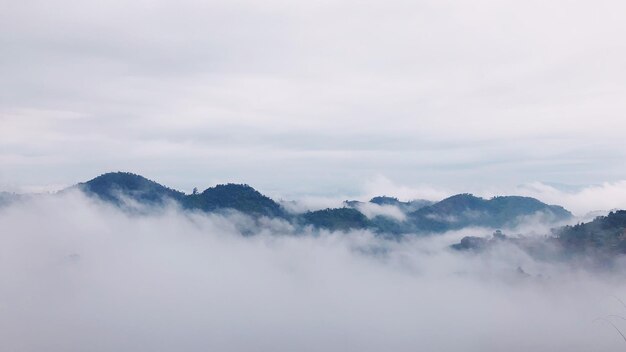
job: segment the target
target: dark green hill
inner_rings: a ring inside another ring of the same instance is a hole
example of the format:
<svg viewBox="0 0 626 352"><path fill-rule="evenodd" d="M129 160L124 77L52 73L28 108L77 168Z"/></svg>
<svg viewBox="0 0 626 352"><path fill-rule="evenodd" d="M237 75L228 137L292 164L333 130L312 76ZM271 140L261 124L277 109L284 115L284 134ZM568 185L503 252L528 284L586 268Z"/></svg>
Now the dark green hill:
<svg viewBox="0 0 626 352"><path fill-rule="evenodd" d="M210 212L222 209L233 209L247 214L274 217L284 216L285 214L283 210L278 203L260 193L253 188L247 185L233 184L225 184L212 187L207 189L201 193L186 196L183 202L184 207L188 209L198 209L203 211Z"/></svg>
<svg viewBox="0 0 626 352"><path fill-rule="evenodd" d="M547 205L534 198L514 196L495 197L488 200L468 194L459 194L443 200L430 206L424 207L407 215L416 231L429 231L438 232L463 228L469 226L481 226L498 228L517 225L525 217L540 213L554 221L566 220L573 215L560 206Z"/></svg>
<svg viewBox="0 0 626 352"><path fill-rule="evenodd" d="M373 198L368 202L379 205L390 205L395 206L399 208L405 212L412 212L427 206L434 204L434 202L422 199L418 199L406 202L400 201L394 197L382 196L378 196Z"/></svg>
<svg viewBox="0 0 626 352"><path fill-rule="evenodd" d="M154 205L162 205L168 200L177 201L184 209L196 209L208 212L212 212L225 209L233 209L251 215L259 215L275 217L284 215L282 208L274 201L247 185L228 184L215 186L207 189L203 193L187 195L183 193L169 188L142 176L126 172L113 172L104 174L84 183L80 183L76 187L91 196L95 196L103 200L119 206L127 205L127 200L135 201L139 204Z"/></svg>
<svg viewBox="0 0 626 352"><path fill-rule="evenodd" d="M619 210L597 218L590 222L576 225L563 227L554 231L557 236L558 241L568 252L587 252L600 251L604 253L615 253L626 254L626 210Z"/></svg>
<svg viewBox="0 0 626 352"><path fill-rule="evenodd" d="M146 204L150 205L161 204L169 199L173 200L180 201L185 197L184 193L168 188L142 176L126 172L114 172L104 174L86 182L78 184L76 187L89 195L96 196L105 201L120 205L124 204L126 198L142 204Z"/></svg>
<svg viewBox="0 0 626 352"><path fill-rule="evenodd" d="M500 227L514 225L526 216L541 213L553 220L568 219L572 215L562 207L547 205L533 198L511 196L507 197L496 197L488 200L468 194L459 194L433 204L429 201L419 200L408 202L401 202L396 198L383 196L371 198L370 203L380 205L394 205L406 214L406 220L400 221L381 214L370 219L358 210L363 203L354 201L345 203L345 208L319 210L295 216L288 215L280 205L248 185L236 184L224 184L209 188L201 193L187 194L171 189L139 175L125 172L106 173L75 187L86 193L121 207L125 207L134 202L140 205L163 205L168 199L179 203L183 209L197 210L211 212L233 209L252 216L279 217L293 221L300 225L307 225L334 230L343 230L368 228L378 233L394 234L425 233L434 233L463 228L467 226Z"/></svg>
<svg viewBox="0 0 626 352"><path fill-rule="evenodd" d="M483 237L469 236L465 237L458 243L451 245L452 249L463 251L481 252L502 244L514 245L536 259L547 260L582 259L581 263L606 266L616 263L614 260L619 258L626 253L626 211L619 210L597 218L590 222L578 224L573 226L565 226L552 230L552 236L535 236L525 237L520 235L511 237L505 235L498 231L491 237Z"/></svg>
<svg viewBox="0 0 626 352"><path fill-rule="evenodd" d="M334 209L327 209L309 212L302 214L300 218L302 223L305 225L312 225L319 228L323 228L335 231L338 230L344 231L352 229L361 229L369 227L370 223L365 215L364 215L355 209L349 208L336 208Z"/></svg>

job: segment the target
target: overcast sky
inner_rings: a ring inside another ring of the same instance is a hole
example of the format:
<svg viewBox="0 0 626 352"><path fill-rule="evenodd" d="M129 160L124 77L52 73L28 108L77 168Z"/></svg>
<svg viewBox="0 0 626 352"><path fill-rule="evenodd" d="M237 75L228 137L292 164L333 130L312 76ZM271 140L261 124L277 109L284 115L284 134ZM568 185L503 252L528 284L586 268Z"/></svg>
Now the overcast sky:
<svg viewBox="0 0 626 352"><path fill-rule="evenodd" d="M135 172L185 191L227 181L245 182L271 194L360 194L379 181L404 187L470 191L550 182L575 185L614 184L626 178L626 116L626 2L617 0L571 1L371 1L357 0L307 1L180 1L0 0L0 190L53 189L89 179L103 172L121 170Z"/></svg>

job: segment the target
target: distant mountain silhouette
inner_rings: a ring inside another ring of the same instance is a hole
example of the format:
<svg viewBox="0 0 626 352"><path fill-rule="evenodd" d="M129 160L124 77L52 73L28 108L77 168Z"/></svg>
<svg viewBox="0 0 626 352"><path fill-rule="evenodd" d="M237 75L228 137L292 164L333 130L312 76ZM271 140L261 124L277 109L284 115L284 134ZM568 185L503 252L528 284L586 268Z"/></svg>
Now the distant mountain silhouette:
<svg viewBox="0 0 626 352"><path fill-rule="evenodd" d="M603 253L615 253L626 254L626 210L620 210L609 213L607 216L601 216L596 218L590 222L571 226L567 226L554 230L560 245L561 245L570 252L579 252L600 251Z"/></svg>
<svg viewBox="0 0 626 352"><path fill-rule="evenodd" d="M560 206L547 205L533 198L512 196L496 197L488 200L468 194L459 194L435 203L424 200L404 202L392 197L382 196L372 198L369 203L384 206L395 206L406 215L406 220L402 221L381 215L368 219L358 208L366 203L348 200L343 208L319 210L297 215L290 215L276 202L248 185L232 184L222 184L207 189L200 193L187 194L169 188L139 175L125 172L114 172L105 174L74 186L87 194L122 207L130 201L151 206L159 206L171 201L178 203L182 209L215 212L231 209L253 216L279 217L298 225L304 226L311 225L315 227L333 230L343 230L368 228L378 233L399 234L444 232L469 226L480 226L497 228L517 225L524 217L540 214L554 221L567 219L572 215Z"/></svg>
<svg viewBox="0 0 626 352"><path fill-rule="evenodd" d="M553 260L576 258L583 258L585 263L604 266L612 264L614 259L621 255L626 254L626 211L620 210L598 217L592 221L571 226L563 226L552 230L551 235L526 237L522 236L506 236L501 231L497 231L490 237L465 236L459 243L451 245L452 250L481 252L503 243L516 246L536 259Z"/></svg>
<svg viewBox="0 0 626 352"><path fill-rule="evenodd" d="M515 196L507 196L495 197L488 200L468 194L460 194L445 199L430 206L424 207L407 215L413 225L415 231L430 231L439 232L463 228L469 226L480 226L498 228L518 225L525 217L540 214L554 221L561 221L571 218L572 214L560 206L548 205L534 198Z"/></svg>
<svg viewBox="0 0 626 352"><path fill-rule="evenodd" d="M316 227L332 230L340 230L344 231L352 229L363 229L368 227L371 225L366 216L357 210L350 208L337 208L333 209L327 209L309 212L305 213L300 217L305 225L312 225Z"/></svg>
<svg viewBox="0 0 626 352"><path fill-rule="evenodd" d="M102 200L121 206L125 205L128 201L132 201L150 206L161 205L168 201L178 202L183 209L195 209L207 212L229 209L233 209L251 215L261 215L273 217L283 215L283 211L277 203L247 185L228 184L215 186L207 189L201 193L188 195L182 192L174 190L139 175L126 172L114 172L104 174L93 179L75 186L88 195L97 197Z"/></svg>
<svg viewBox="0 0 626 352"><path fill-rule="evenodd" d="M95 196L105 201L120 205L124 204L128 200L130 200L150 205L161 204L169 199L180 201L186 197L184 193L168 188L160 184L150 180L142 176L126 172L111 172L99 176L93 179L75 186L87 194Z"/></svg>
<svg viewBox="0 0 626 352"><path fill-rule="evenodd" d="M399 208L405 212L412 212L427 206L434 204L434 202L427 200L419 199L406 202L400 201L394 197L382 196L378 196L373 198L368 202L375 204L383 206L384 205L390 205L395 206Z"/></svg>
<svg viewBox="0 0 626 352"><path fill-rule="evenodd" d="M184 207L190 209L197 209L208 212L224 209L233 209L248 214L272 217L281 217L286 214L279 204L247 185L231 184L224 184L209 188L198 194L186 195L182 201Z"/></svg>

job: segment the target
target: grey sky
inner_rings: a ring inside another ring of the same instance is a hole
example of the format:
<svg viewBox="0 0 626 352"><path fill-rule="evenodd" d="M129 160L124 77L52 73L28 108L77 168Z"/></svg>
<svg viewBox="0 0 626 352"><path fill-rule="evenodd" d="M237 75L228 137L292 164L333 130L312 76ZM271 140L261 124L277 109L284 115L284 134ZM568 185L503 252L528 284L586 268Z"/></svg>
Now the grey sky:
<svg viewBox="0 0 626 352"><path fill-rule="evenodd" d="M424 186L462 191L501 189L539 181L586 185L625 180L626 42L625 3L621 1L249 1L0 1L0 189L17 190L42 186L55 188L116 170L134 171L184 191L226 181L245 182L272 194L360 194L379 178L417 189Z"/></svg>

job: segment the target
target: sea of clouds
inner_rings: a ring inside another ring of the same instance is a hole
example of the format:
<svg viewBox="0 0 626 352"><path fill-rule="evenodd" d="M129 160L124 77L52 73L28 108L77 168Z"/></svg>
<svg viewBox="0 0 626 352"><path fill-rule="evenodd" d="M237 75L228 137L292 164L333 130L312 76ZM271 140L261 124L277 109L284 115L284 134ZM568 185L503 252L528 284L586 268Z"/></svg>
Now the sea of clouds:
<svg viewBox="0 0 626 352"><path fill-rule="evenodd" d="M619 351L626 348L625 341L616 330L626 331L626 321L609 315L626 316L626 280L618 268L600 271L562 261L537 261L515 247L500 246L482 254L455 252L448 247L466 235L487 235L491 229L468 229L440 235L386 239L365 231L335 233L295 227L282 220L268 219L255 220L237 213L207 214L184 212L174 206L142 212L126 212L75 193L27 199L0 209L0 345L4 351L421 351Z"/></svg>

